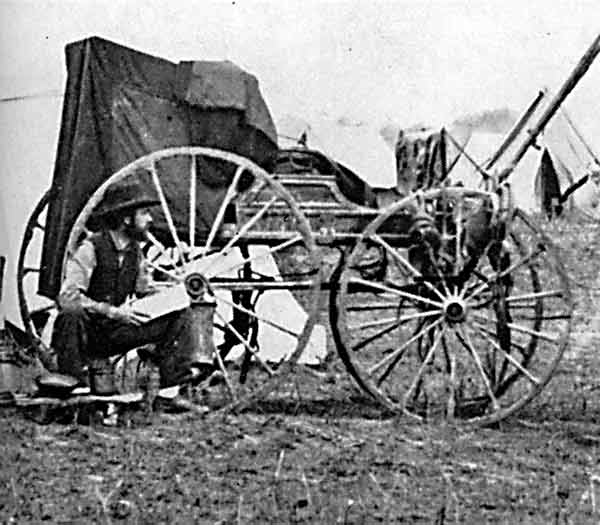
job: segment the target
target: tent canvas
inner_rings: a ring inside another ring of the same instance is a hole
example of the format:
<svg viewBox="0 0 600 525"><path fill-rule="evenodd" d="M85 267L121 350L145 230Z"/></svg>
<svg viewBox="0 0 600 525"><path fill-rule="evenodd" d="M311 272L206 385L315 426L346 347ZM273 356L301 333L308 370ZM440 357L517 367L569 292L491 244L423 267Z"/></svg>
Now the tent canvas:
<svg viewBox="0 0 600 525"><path fill-rule="evenodd" d="M571 128L563 111L559 111L552 120L544 133L543 142L549 148L554 166L558 173L562 192L566 190L569 184L573 184L585 175L598 171L599 167L581 142L576 136ZM575 208L594 218L600 217L600 191L595 179L591 178L573 193L570 200Z"/></svg>
<svg viewBox="0 0 600 525"><path fill-rule="evenodd" d="M537 210L537 204L534 198L534 180L539 162L540 152L531 148L517 166L510 180L516 205L527 211ZM466 152L479 166L483 166L486 162L498 148L504 138L504 134L477 131L473 131L465 148ZM460 157L450 175L452 182L462 182L466 187L475 188L479 187L482 180L481 175L465 155ZM495 169L502 165L503 158Z"/></svg>

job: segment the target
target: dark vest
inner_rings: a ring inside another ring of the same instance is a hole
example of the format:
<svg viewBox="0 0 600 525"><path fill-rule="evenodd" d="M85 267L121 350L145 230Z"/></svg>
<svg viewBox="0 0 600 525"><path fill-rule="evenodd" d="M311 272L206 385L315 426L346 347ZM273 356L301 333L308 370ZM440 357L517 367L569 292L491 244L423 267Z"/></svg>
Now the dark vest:
<svg viewBox="0 0 600 525"><path fill-rule="evenodd" d="M110 234L106 231L94 233L90 239L95 248L96 266L92 274L87 294L90 298L96 301L109 303L116 306L121 305L129 295L135 292L140 252L138 244L133 242L122 252L124 256L120 267L118 253Z"/></svg>

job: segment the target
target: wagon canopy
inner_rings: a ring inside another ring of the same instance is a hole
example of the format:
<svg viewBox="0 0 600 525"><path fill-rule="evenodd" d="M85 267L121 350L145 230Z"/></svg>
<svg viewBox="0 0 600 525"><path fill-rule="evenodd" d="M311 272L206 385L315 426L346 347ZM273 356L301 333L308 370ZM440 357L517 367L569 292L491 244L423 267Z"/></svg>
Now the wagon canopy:
<svg viewBox="0 0 600 525"><path fill-rule="evenodd" d="M277 134L268 108L260 93L257 79L230 62L187 61L175 63L130 49L97 37L93 37L66 45L67 79L60 132L43 247L39 291L43 295L54 298L60 286L62 259L67 238L75 219L93 192L111 175L134 160L148 153L168 147L193 145L218 148L242 155L269 169L277 151ZM207 228L217 210L229 177L220 167L210 164L202 166L198 190L198 229ZM181 166L167 166L166 193L178 227L190 223L178 214L190 205L186 202L178 202L181 185L188 184L189 170L182 173ZM155 220L156 231L167 230L162 217Z"/></svg>

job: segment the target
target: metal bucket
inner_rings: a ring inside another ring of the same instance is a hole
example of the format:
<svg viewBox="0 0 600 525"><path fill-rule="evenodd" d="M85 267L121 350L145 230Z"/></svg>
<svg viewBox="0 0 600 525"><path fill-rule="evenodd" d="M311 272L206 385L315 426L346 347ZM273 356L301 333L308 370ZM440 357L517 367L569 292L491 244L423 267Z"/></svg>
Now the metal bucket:
<svg viewBox="0 0 600 525"><path fill-rule="evenodd" d="M116 388L112 362L107 358L95 358L91 360L89 367L90 389L92 394L101 395L110 395L118 393L117 386Z"/></svg>
<svg viewBox="0 0 600 525"><path fill-rule="evenodd" d="M0 346L0 402L5 398L12 398L12 394L16 393L21 389L22 377L21 370L18 364L13 350L12 349Z"/></svg>

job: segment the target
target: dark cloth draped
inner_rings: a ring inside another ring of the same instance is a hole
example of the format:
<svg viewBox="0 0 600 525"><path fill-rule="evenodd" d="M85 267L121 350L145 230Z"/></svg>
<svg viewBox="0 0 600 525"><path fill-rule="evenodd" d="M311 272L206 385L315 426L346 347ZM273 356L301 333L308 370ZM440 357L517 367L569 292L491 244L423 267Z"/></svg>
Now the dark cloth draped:
<svg viewBox="0 0 600 525"><path fill-rule="evenodd" d="M94 191L111 175L140 156L168 147L193 145L218 148L243 155L269 170L277 151L275 128L268 109L260 93L257 79L229 62L183 62L178 64L133 50L99 38L94 37L66 46L67 79L59 138L45 232L39 286L40 294L54 298L59 291L64 248L75 219ZM198 192L198 239L207 231L231 176L231 172L214 162L206 162ZM190 167L174 160L160 164L160 171L167 199L173 211L178 229L185 230L188 224L187 195ZM163 216L156 218L154 227L160 239L169 240ZM149 179L140 174L140 180L149 185Z"/></svg>

